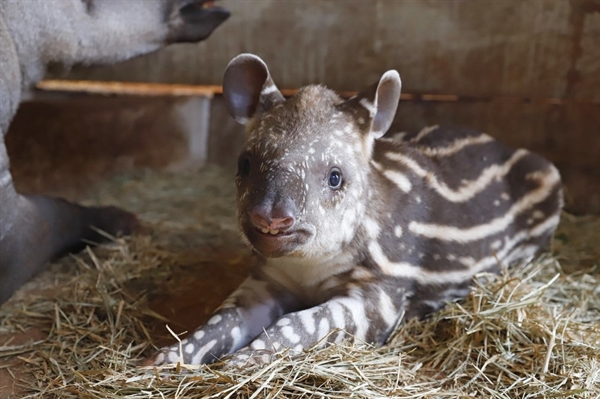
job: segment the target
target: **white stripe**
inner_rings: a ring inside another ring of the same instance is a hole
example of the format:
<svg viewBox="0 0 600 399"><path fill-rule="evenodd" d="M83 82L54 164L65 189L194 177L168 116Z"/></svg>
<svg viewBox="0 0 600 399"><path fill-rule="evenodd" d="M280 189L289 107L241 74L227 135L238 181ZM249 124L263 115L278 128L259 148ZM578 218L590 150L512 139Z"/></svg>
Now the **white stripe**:
<svg viewBox="0 0 600 399"><path fill-rule="evenodd" d="M435 126L426 127L421 130L415 137L410 140L410 142L414 143L418 142L425 137L431 133L439 128L439 125L433 125Z"/></svg>
<svg viewBox="0 0 600 399"><path fill-rule="evenodd" d="M354 336L360 340L366 339L366 335L369 325L369 323L365 315L364 300L362 296L362 292L358 290L354 290L349 293L350 297L342 297L336 300L341 306L349 311L352 315L352 320L354 323L355 329Z"/></svg>
<svg viewBox="0 0 600 399"><path fill-rule="evenodd" d="M380 289L379 294L379 311L385 322L387 327L393 326L396 322L400 314L396 309L391 299L387 293Z"/></svg>
<svg viewBox="0 0 600 399"><path fill-rule="evenodd" d="M191 364L200 364L202 359L206 354L209 350L213 348L217 342L217 340L213 339L201 348L198 352L193 358ZM180 361L183 365L185 363L182 358Z"/></svg>
<svg viewBox="0 0 600 399"><path fill-rule="evenodd" d="M497 180L505 176L518 161L530 153L526 150L520 149L513 154L511 158L502 165L495 164L483 170L477 179L465 182L456 190L451 189L443 182L439 182L434 173L427 171L420 166L416 161L411 158L399 153L386 153L386 157L391 160L401 163L412 170L416 174L424 179L428 185L440 195L451 202L466 202L484 190L492 181Z"/></svg>
<svg viewBox="0 0 600 399"><path fill-rule="evenodd" d="M452 155L458 152L464 148L471 145L482 144L494 141L492 137L486 134L481 135L476 137L470 137L459 139L455 141L450 145L446 147L430 148L432 147L417 147L417 150L427 156L432 157L440 157Z"/></svg>
<svg viewBox="0 0 600 399"><path fill-rule="evenodd" d="M536 190L523 197L512 206L504 216L495 219L487 223L464 229L446 225L426 224L413 221L409 225L409 229L414 233L431 238L435 238L446 241L468 242L478 240L495 234L502 231L511 223L512 223L517 215L548 198L555 185L560 179L558 173L555 168L551 168L548 173L540 179L540 187Z"/></svg>
<svg viewBox="0 0 600 399"><path fill-rule="evenodd" d="M371 161L372 166L382 174L386 178L396 185L400 190L406 193L410 192L412 188L412 185L409 179L403 174L397 171L393 170L388 170L384 169L382 165L374 161Z"/></svg>
<svg viewBox="0 0 600 399"><path fill-rule="evenodd" d="M369 246L369 251L374 260L386 274L398 277L414 279L419 282L425 284L439 284L458 283L463 282L480 272L485 271L498 262L511 262L517 259L514 255L530 255L531 250L535 246L528 246L522 251L510 253L520 242L528 238L534 237L538 237L554 229L558 224L560 218L557 214L530 230L521 231L510 239L506 241L503 248L497 254L483 258L473 265L468 269L439 272L425 270L421 267L405 262L391 262L386 256L377 242L372 241Z"/></svg>
<svg viewBox="0 0 600 399"><path fill-rule="evenodd" d="M303 327L308 334L314 334L316 330L316 325L314 316L318 308L312 308L314 309L309 309L298 313L298 315Z"/></svg>

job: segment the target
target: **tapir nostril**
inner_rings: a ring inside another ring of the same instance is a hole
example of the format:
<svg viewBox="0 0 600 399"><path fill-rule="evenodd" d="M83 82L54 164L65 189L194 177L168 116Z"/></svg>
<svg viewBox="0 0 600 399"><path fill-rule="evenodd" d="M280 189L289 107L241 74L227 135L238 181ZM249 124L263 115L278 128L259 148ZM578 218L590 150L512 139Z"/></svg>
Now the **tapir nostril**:
<svg viewBox="0 0 600 399"><path fill-rule="evenodd" d="M271 229L284 230L285 230L292 226L294 220L290 217L286 217L288 218L275 218L271 220L271 225L269 226Z"/></svg>
<svg viewBox="0 0 600 399"><path fill-rule="evenodd" d="M277 217L281 215L274 215L273 212L266 212L263 208L259 207L255 207L250 213L250 219L252 223L256 228L260 229L267 228L271 230L284 230L288 229L292 226L294 222L294 218L290 215L283 215L283 217Z"/></svg>

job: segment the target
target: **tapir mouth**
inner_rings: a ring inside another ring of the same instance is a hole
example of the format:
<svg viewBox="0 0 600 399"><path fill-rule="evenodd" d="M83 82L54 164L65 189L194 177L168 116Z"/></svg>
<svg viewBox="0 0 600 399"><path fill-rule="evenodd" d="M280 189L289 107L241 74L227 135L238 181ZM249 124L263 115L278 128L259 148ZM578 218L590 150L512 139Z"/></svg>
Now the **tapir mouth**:
<svg viewBox="0 0 600 399"><path fill-rule="evenodd" d="M295 233L292 231L286 230L272 229L265 227L261 228L256 228L256 230L260 232L263 235L271 237L279 237L292 235Z"/></svg>
<svg viewBox="0 0 600 399"><path fill-rule="evenodd" d="M260 229L250 225L246 225L246 228L243 229L246 237L253 248L262 255L269 258L274 258L288 255L310 240L311 234L307 231L301 229L287 230L282 230Z"/></svg>

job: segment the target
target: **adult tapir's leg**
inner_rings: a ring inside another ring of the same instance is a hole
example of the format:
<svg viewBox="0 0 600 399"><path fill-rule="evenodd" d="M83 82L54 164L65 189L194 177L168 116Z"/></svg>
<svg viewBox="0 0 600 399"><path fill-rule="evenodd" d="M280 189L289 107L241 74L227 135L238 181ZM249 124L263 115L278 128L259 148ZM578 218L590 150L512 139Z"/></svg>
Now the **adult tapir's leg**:
<svg viewBox="0 0 600 399"><path fill-rule="evenodd" d="M83 240L95 242L102 241L103 236L97 233L92 226L114 235L121 233L128 234L138 227L138 222L134 215L113 207L90 208L77 205L61 199L42 196L23 196L16 192L9 169L9 161L4 141L4 136L0 130L0 303L4 302L25 282L44 267L49 260L66 252L82 248L85 244Z"/></svg>

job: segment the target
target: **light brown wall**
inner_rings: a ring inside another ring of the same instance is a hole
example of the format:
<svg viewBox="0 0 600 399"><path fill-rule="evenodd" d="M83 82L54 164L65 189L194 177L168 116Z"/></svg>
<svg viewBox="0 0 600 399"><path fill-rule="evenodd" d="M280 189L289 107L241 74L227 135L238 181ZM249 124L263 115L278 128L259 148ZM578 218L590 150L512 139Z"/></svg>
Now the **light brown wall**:
<svg viewBox="0 0 600 399"><path fill-rule="evenodd" d="M225 0L220 3L232 11L232 16L207 42L197 45L178 45L150 56L128 62L119 66L76 70L69 77L105 80L121 80L203 84L220 84L224 67L231 58L241 52L255 52L266 60L277 83L282 87L291 88L314 82L324 83L336 89L351 90L361 88L366 82L375 81L385 69L397 68L403 79L405 91L448 93L467 95L498 95L548 97L589 98L600 100L600 0L589 0Z"/></svg>

